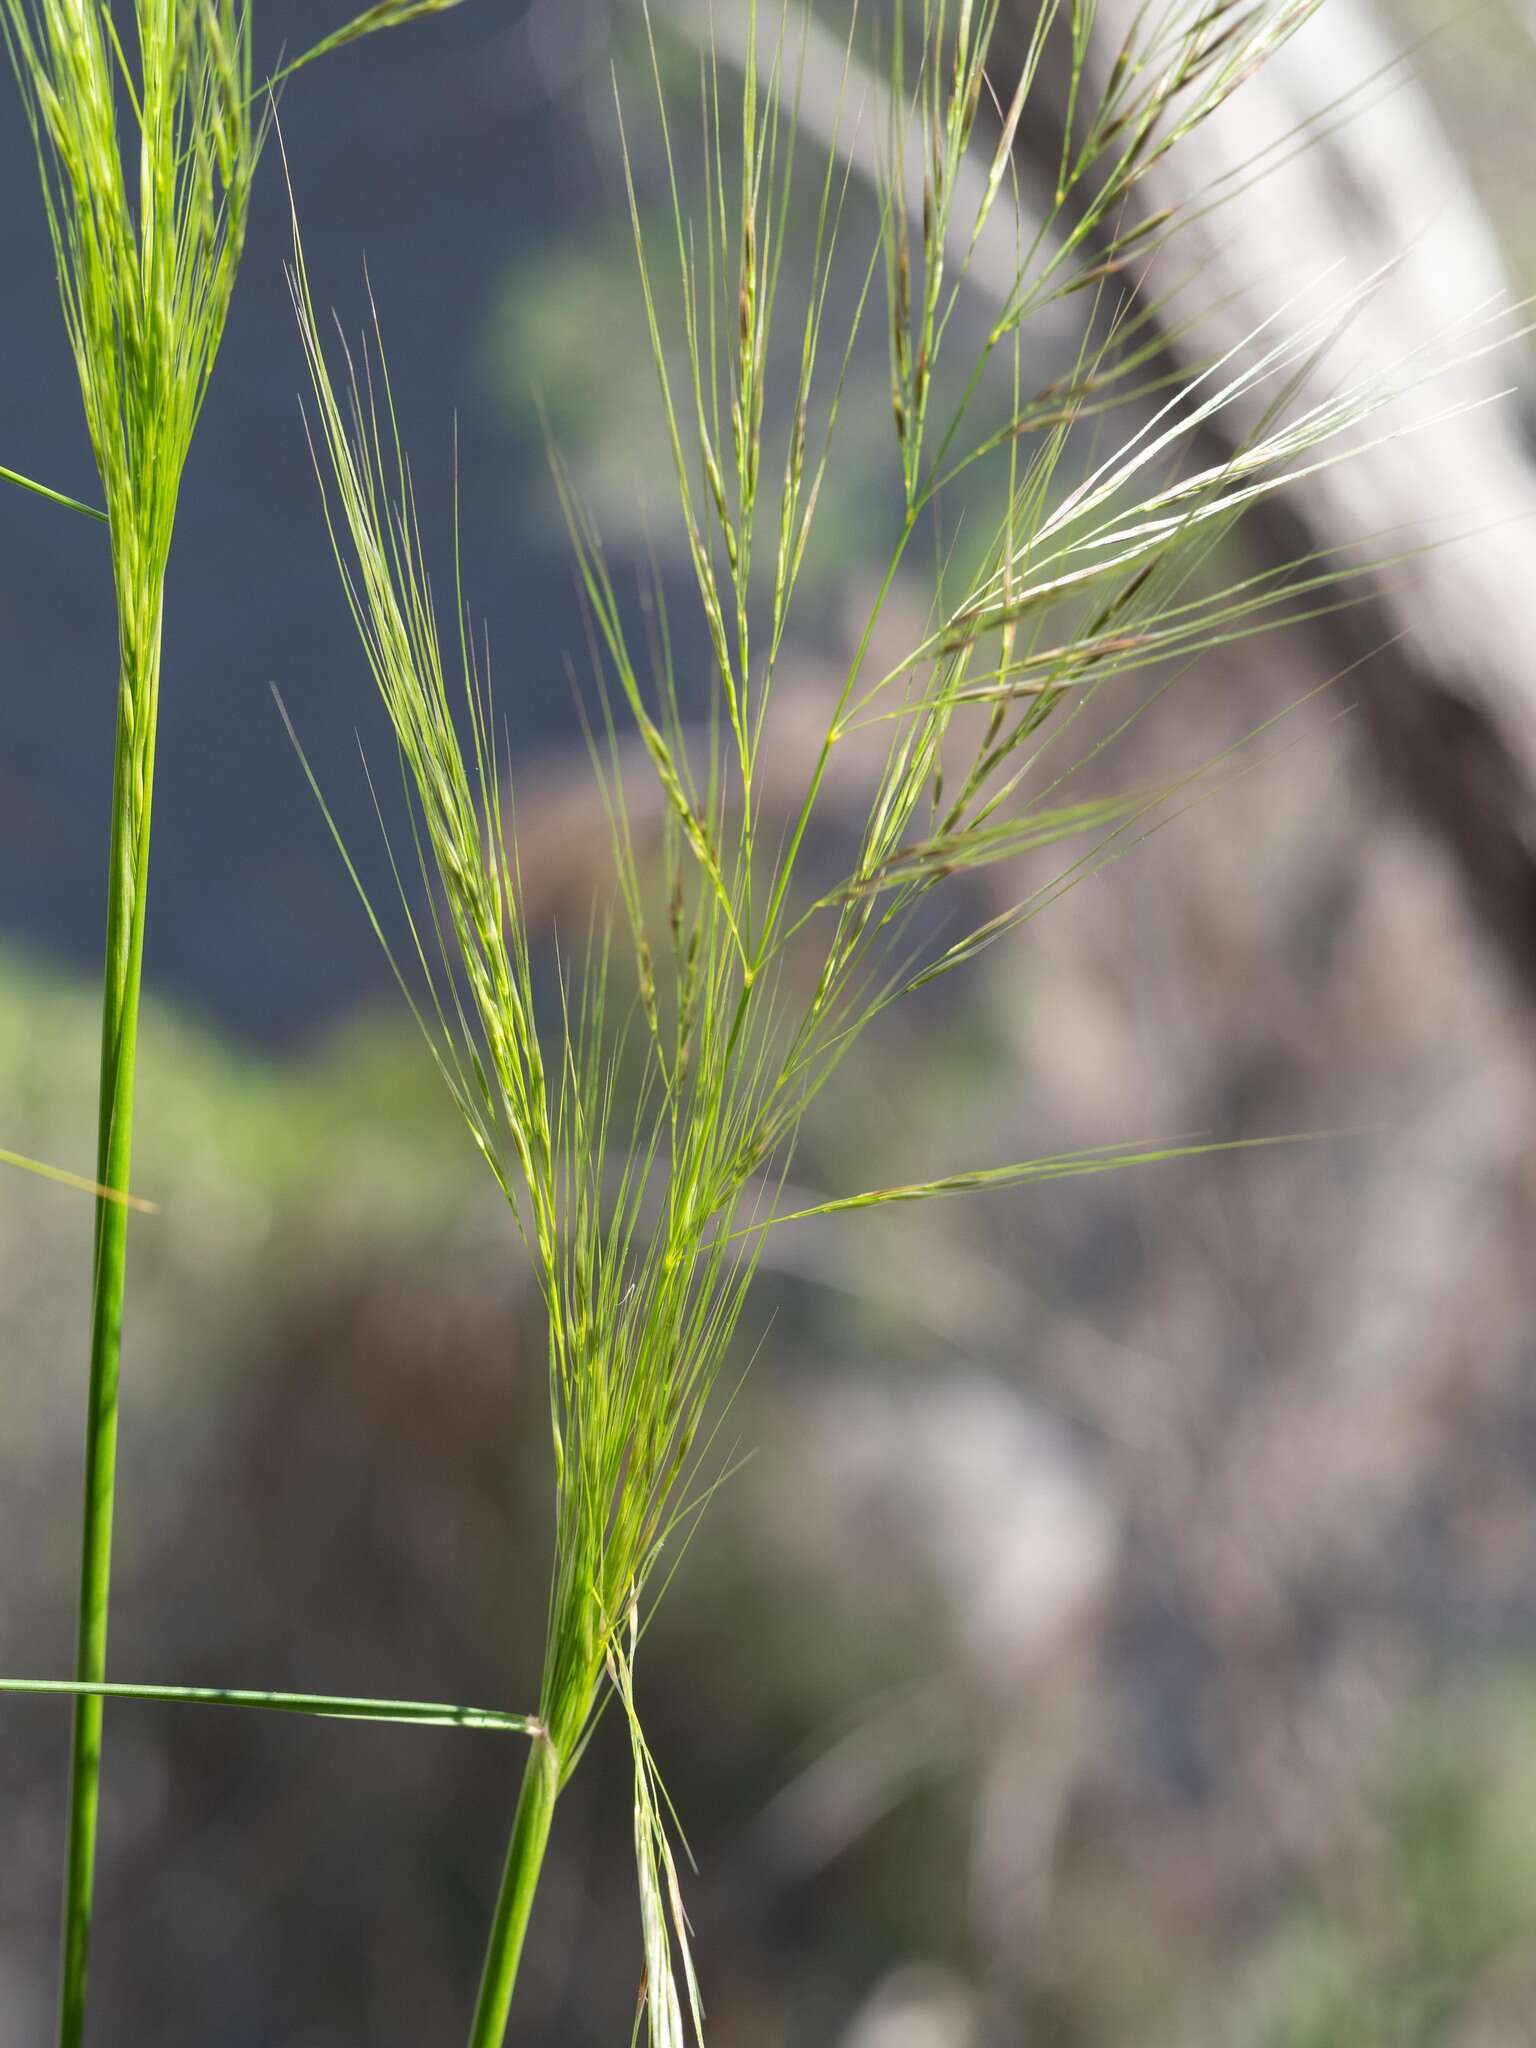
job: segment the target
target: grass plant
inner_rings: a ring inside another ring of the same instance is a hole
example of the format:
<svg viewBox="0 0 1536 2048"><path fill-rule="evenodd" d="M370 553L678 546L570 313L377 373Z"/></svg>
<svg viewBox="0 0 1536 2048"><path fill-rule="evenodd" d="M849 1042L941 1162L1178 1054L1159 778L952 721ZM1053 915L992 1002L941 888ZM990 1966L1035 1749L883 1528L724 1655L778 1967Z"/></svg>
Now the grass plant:
<svg viewBox="0 0 1536 2048"><path fill-rule="evenodd" d="M185 464L213 370L244 245L249 200L266 123L253 66L251 0L141 0L115 10L108 0L0 0L0 22L35 142L67 336L104 497L104 513L8 469L4 479L106 523L117 612L119 661L100 1061L96 1213L76 1673L59 2039L68 2048L82 2041L94 1879L108 1617L137 1038L146 912L166 574ZM373 7L288 69L339 43L452 3L448 0L397 0Z"/></svg>
<svg viewBox="0 0 1536 2048"><path fill-rule="evenodd" d="M347 599L397 747L412 820L401 944L368 912L532 1261L546 1315L556 1509L542 1689L470 2035L471 2048L502 2042L554 1812L606 1704L616 1702L631 1735L648 2038L674 2048L703 2027L664 1795L636 1706L635 1652L670 1562L712 1492L716 1403L767 1231L829 1214L1167 1160L1201 1147L1143 1146L997 1165L785 1207L780 1197L810 1105L888 1007L951 975L1155 827L1218 763L1166 787L1082 795L1076 777L1109 741L1070 748L1090 703L1114 686L1113 739L1196 657L1344 600L1341 558L1244 572L1221 545L1248 507L1370 442L1352 431L1415 388L1427 366L1407 358L1314 395L1324 357L1374 283L1255 334L1184 381L1159 370L1147 307L1121 282L1178 229L1173 214L1138 221L1130 206L1142 176L1305 22L1315 0L1183 0L1141 11L1106 67L1089 66L1094 10L1044 1L1018 78L988 72L999 0L925 0L916 19L883 19L890 83L876 234L849 246L850 156L836 133L808 175L797 159L797 52L789 11L761 59L756 1L749 0L739 101L729 109L715 52L701 60L702 174L690 198L655 40L651 44L670 227L655 247L625 150L638 282L707 678L679 674L662 576L629 606L572 479L555 463L592 635L592 754L612 832L616 910L542 988L521 896L509 765L456 562L452 627L437 612L378 324L359 344L327 344L296 231L294 294L315 395L313 443ZM797 805L775 822L762 794L774 687L863 322L879 319L882 274L898 535L853 657L828 690L822 736ZM1059 48L1070 73L1054 188L1035 223L1017 205L1012 148ZM830 886L815 829L831 758L859 732L879 736L856 850ZM1015 283L980 346L957 364L950 348L966 267L1000 209L1015 237ZM1031 321L1074 294L1083 314L1077 363L1042 390L1029 386ZM921 588L929 625L895 660L874 650L900 578ZM980 913L964 878L1030 855L1038 878L1003 908ZM633 734L664 801L660 847L644 845L632 823ZM983 476L1003 508L982 548L959 548L955 531ZM863 279L849 327L830 332L834 278ZM1216 419L1235 420L1235 454L1213 461L1203 434ZM1002 388L1002 425L979 424L978 394ZM791 372L775 377L770 335L788 326ZM809 262L794 268L809 194Z"/></svg>

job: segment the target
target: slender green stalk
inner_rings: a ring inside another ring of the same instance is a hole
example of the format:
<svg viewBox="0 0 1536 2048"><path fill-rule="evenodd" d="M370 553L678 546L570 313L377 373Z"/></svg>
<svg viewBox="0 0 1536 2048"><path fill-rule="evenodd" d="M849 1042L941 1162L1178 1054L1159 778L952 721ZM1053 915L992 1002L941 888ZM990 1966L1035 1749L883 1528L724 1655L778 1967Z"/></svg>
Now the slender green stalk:
<svg viewBox="0 0 1536 2048"><path fill-rule="evenodd" d="M367 1721L405 1725L462 1728L528 1735L539 1734L542 1725L534 1718L491 1709L445 1703L239 1689L49 1680L0 1680L0 1694L78 1698L90 1694L104 1699L169 1704L211 1705L324 1719Z"/></svg>
<svg viewBox="0 0 1536 2048"><path fill-rule="evenodd" d="M100 510L0 464L0 479L16 485L48 501L65 508L75 510L97 521L105 523L108 516Z"/></svg>
<svg viewBox="0 0 1536 2048"><path fill-rule="evenodd" d="M532 1907L539 1880L560 1787L560 1763L548 1735L541 1732L535 1739L527 1759L514 1818L470 2035L470 2048L501 2048Z"/></svg>
<svg viewBox="0 0 1536 2048"><path fill-rule="evenodd" d="M117 1454L119 1373L126 1270L128 1207L118 1198L129 1186L161 641L161 593L157 591L143 674L133 675L126 659L119 698L103 1007L97 1176L108 1193L97 1200L81 1560L75 1675L83 1684L98 1685L105 1679ZM61 2048L75 2048L83 2038L95 1868L104 1703L99 1693L79 1696L73 1717L59 2029ZM142 718L145 737L135 746L135 724Z"/></svg>

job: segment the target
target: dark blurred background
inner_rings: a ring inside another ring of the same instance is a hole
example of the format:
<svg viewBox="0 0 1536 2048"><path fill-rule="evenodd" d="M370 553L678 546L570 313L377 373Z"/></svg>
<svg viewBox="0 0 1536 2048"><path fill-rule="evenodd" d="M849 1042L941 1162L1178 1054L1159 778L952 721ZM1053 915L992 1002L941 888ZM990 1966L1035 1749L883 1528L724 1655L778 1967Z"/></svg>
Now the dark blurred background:
<svg viewBox="0 0 1536 2048"><path fill-rule="evenodd" d="M652 1743L699 1865L687 1888L716 2048L1516 2047L1536 2040L1536 1285L1536 709L1528 361L1518 346L1462 370L1449 395L1488 404L1287 495L1249 531L1253 564L1390 530L1438 549L1366 587L1351 612L1199 667L1130 736L1117 781L1185 770L1291 704L1284 745L882 1033L818 1109L796 1174L833 1190L1149 1134L1335 1132L1317 1143L825 1225L769 1255L731 1435L755 1454L712 1505L639 1662ZM335 577L301 423L282 165L274 153L183 501L168 614L137 1181L163 1204L132 1244L112 1668L116 1677L534 1704L548 1551L547 1410L536 1308L507 1219L395 994L271 701L276 683L367 881L390 886L361 761L388 753ZM456 446L467 566L523 788L523 857L542 930L581 913L603 876L566 660L584 670L583 625L544 451L541 404L621 565L681 578L630 258L609 66L619 75L644 210L665 204L640 10L628 0L471 1L438 21L365 43L292 82L282 132L317 293L355 327L376 293L424 518L447 575ZM92 2037L105 2048L452 2042L464 2031L521 1757L504 1738L127 1706L110 1711ZM1185 238L1164 283L1220 339L1325 273L1358 278L1408 250L1355 336L1380 361L1533 277L1533 17L1503 0L1447 20L1429 0L1333 0L1231 112L1170 159L1148 207L1209 184L1309 120L1312 145ZM82 1168L91 1157L115 642L101 534L65 511L0 491L0 1144ZM90 1207L77 1196L0 1178L0 1670L62 1675L71 1653ZM625 1743L606 1727L561 1810L515 2037L575 2048L627 2039L640 1972ZM24 126L8 80L0 111L1 461L87 498L95 494ZM0 1704L0 2048L35 2048L51 2027L68 1710ZM859 631L893 515L884 341L857 356L837 490L786 677L811 705ZM688 108L703 17L674 0L656 10L662 68ZM260 0L263 60L318 32L312 5ZM715 0L722 51L743 48L745 7ZM856 166L849 248L875 219ZM960 321L994 316L983 264ZM1004 0L1001 69L1029 22ZM1051 124L1019 145L1026 195Z"/></svg>

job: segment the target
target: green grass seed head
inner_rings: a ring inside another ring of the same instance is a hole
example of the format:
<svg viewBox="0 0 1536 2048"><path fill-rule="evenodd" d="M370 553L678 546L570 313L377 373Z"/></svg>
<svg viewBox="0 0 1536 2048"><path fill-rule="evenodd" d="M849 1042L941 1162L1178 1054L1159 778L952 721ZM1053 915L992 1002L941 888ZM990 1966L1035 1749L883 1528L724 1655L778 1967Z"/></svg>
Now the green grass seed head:
<svg viewBox="0 0 1536 2048"><path fill-rule="evenodd" d="M889 1005L967 964L1193 799L1236 750L1155 788L1083 795L1073 779L1200 655L1343 600L1341 556L1234 574L1217 548L1253 504L1358 448L1349 431L1411 390L1421 366L1389 365L1317 399L1308 394L1326 350L1374 282L1278 335L1266 326L1189 378L1158 363L1157 305L1105 307L1104 279L1176 231L1176 215L1138 221L1129 202L1148 165L1222 105L1252 67L1304 23L1314 0L1269 0L1240 17L1189 0L1138 19L1091 106L1088 9L1041 6L1018 81L997 84L998 136L976 143L999 0L937 2L876 91L889 132L872 241L852 247L843 207L853 160L841 105L809 184L813 230L806 273L783 266L792 190L801 199L790 13L760 59L756 7L748 8L736 155L720 111L719 52L706 48L702 201L690 206L651 40L670 227L652 246L627 149L626 184L644 323L677 490L681 552L708 650L708 715L688 724L660 588L636 640L593 520L558 457L554 465L598 662L593 764L607 813L634 993L614 966L610 927L558 973L559 1005L540 1007L485 678L473 658L455 577L459 675L450 692L393 405L377 346L332 368L297 245L294 293L315 393L318 461L349 601L407 774L432 932L406 907L435 1055L528 1240L546 1312L557 1499L541 1719L567 1778L605 1698L617 1696L631 1733L650 2038L676 2048L700 2018L660 1789L635 1707L634 1656L668 1547L706 1504L716 1402L767 1231L782 1224L1186 1157L1222 1144L1127 1146L975 1168L790 1206L781 1195L809 1109ZM898 535L855 650L820 707L822 733L780 832L763 808L769 705L872 288L883 267L897 452ZM1054 200L1042 222L1016 221L1017 268L982 342L958 363L954 312L989 218L1011 188L1012 151L1052 33L1067 39L1070 74ZM811 877L808 853L835 745L856 732L876 736L854 856L835 885ZM1076 365L1037 391L1026 380L1025 331L1043 309L1073 295L1085 310ZM961 570L920 548L980 474L993 484L996 523ZM498 2041L523 1923L500 1914L476 2048ZM979 914L964 878L1054 848L1068 849L1012 900ZM926 577L927 626L879 673L875 657L893 590ZM1113 683L1140 677L1100 740L1073 752L1085 708ZM654 859L625 791L636 771L653 775L663 821ZM779 432L789 449L780 501L761 514L759 450ZM862 278L846 331L829 333L832 279ZM939 890L959 917L958 936L917 937ZM977 423L988 382L1011 394L1003 426ZM1233 453L1213 462L1201 437L1231 421ZM773 547L756 548L758 516L774 522Z"/></svg>

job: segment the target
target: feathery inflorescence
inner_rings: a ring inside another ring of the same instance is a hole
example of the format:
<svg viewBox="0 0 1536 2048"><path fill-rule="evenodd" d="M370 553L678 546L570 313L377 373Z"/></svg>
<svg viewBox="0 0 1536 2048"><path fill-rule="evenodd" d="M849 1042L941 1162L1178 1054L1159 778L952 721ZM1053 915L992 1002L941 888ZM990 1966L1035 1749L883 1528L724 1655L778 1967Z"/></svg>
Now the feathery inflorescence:
<svg viewBox="0 0 1536 2048"><path fill-rule="evenodd" d="M1147 1146L1020 1162L783 1208L780 1195L808 1109L886 1007L962 966L1150 830L1197 778L1108 796L1077 794L1068 736L1107 686L1144 673L1156 686L1118 710L1112 738L1197 655L1345 600L1346 560L1316 555L1277 570L1235 570L1223 543L1251 504L1365 444L1352 430L1413 388L1425 366L1406 360L1314 397L1323 359L1373 280L1322 314L1276 324L1177 384L1159 364L1151 308L1113 282L1173 236L1176 215L1137 220L1128 204L1144 174L1306 20L1316 0L1177 0L1143 11L1090 94L1092 9L1043 0L1018 78L988 74L1000 0L925 0L916 25L895 18L876 235L850 256L843 119L807 183L797 162L799 77L790 12L763 46L750 0L737 128L728 145L718 53L702 56L703 190L690 206L652 42L672 232L654 249L625 153L640 293L677 494L684 557L708 651L707 718L688 721L659 582L638 642L594 524L565 470L555 467L591 624L598 688L593 754L612 829L618 908L540 1002L488 679L455 573L455 623L445 654L378 330L333 370L297 238L293 290L316 400L315 453L350 607L400 752L426 908L405 910L412 952L396 969L530 1252L546 1312L557 1506L542 1699L472 2036L476 2048L501 2042L550 1816L606 1698L616 1697L633 1738L647 2021L652 2041L679 2048L700 2011L660 1783L639 1722L633 1660L667 1545L703 1507L714 1398L733 1347L766 1231L788 1221L1188 1155L1189 1148ZM874 314L883 270L894 431L896 540L855 654L829 690L814 759L780 836L763 813L769 706L830 463L858 332ZM960 571L935 547L925 633L879 674L874 659L891 596L956 496L985 474L1003 507L986 544ZM880 734L853 860L832 888L808 852L833 757L855 732ZM1014 190L1013 147L1057 41L1069 76L1057 171L1040 220L1025 222ZM1014 202L1015 279L978 349L951 363L957 297L994 213ZM1080 293L1082 344L1070 372L1031 392L1022 339L1034 315ZM977 916L956 877L1069 842L1073 852L1001 910ZM631 727L663 799L660 849L641 844L626 795ZM862 278L848 332L828 336L834 277ZM791 197L811 220L808 267L790 274ZM1235 423L1235 453L1213 462L1203 435L1217 418ZM927 906L943 889L963 923L937 941ZM976 425L978 391L1006 391L1004 424ZM1125 436L1103 455L1102 422L1122 407ZM789 322L788 374L768 343Z"/></svg>

